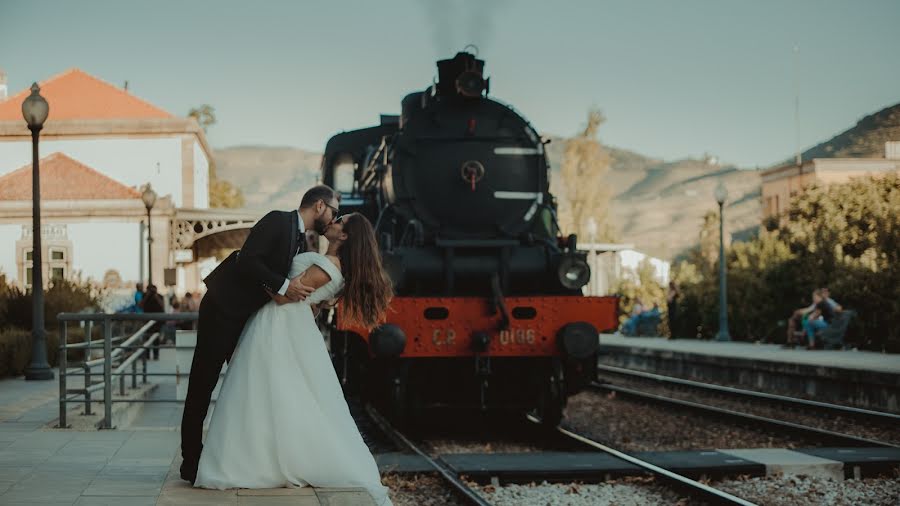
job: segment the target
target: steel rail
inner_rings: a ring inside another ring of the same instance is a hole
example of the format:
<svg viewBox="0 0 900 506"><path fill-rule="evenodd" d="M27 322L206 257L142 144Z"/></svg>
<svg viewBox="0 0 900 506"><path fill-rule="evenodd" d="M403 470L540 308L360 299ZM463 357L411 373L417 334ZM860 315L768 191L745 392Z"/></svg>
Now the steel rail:
<svg viewBox="0 0 900 506"><path fill-rule="evenodd" d="M674 384L761 400L774 401L801 406L812 407L837 414L852 416L862 419L879 422L900 423L900 414L872 410L780 395L706 383L640 371L634 371L618 367L603 365L597 365L598 371L639 378L653 380L664 383Z"/></svg>
<svg viewBox="0 0 900 506"><path fill-rule="evenodd" d="M440 474L443 479L469 504L481 506L491 506L491 503L487 501L480 495L460 479L457 473L439 458L435 459L422 450L405 436L390 425L390 423L385 419L373 408L367 404L366 411L379 428L383 431L392 439L398 442L421 457Z"/></svg>
<svg viewBox="0 0 900 506"><path fill-rule="evenodd" d="M581 443L602 451L614 457L625 461L641 468L665 480L673 483L697 497L714 504L720 504L750 506L756 506L753 503L668 470L622 452L557 425L556 430L565 436ZM537 419L529 415L529 421L540 423Z"/></svg>
<svg viewBox="0 0 900 506"><path fill-rule="evenodd" d="M795 423L727 409L690 401L673 398L609 384L592 383L591 387L596 390L604 390L631 397L677 407L684 407L707 414L729 418L743 422L751 422L765 425L772 429L789 432L813 439L818 438L833 442L843 446L886 447L895 449L899 446L885 442L817 428Z"/></svg>

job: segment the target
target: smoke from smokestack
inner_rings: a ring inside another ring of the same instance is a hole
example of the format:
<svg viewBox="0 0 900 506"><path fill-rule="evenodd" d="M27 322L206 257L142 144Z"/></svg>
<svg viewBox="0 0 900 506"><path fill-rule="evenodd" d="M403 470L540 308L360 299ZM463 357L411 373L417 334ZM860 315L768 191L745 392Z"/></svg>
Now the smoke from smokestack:
<svg viewBox="0 0 900 506"><path fill-rule="evenodd" d="M463 49L466 45L473 44L479 48L482 56L492 40L496 29L494 21L494 16L506 2L502 0L430 0L422 3L425 10L426 20L430 25L436 57L448 57Z"/></svg>

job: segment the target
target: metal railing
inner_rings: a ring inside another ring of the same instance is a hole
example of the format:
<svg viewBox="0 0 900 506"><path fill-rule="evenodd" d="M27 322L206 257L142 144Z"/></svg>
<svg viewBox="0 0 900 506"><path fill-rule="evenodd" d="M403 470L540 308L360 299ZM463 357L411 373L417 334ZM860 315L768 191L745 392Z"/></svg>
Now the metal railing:
<svg viewBox="0 0 900 506"><path fill-rule="evenodd" d="M195 322L199 313L124 313L120 314L60 313L57 317L59 328L59 428L67 428L67 404L84 402L84 415L92 415L92 403L103 401L104 413L101 428L112 429L112 404L120 402L184 402L177 399L113 399L113 380L119 378L119 395L125 395L125 384L127 376L131 375L131 388L137 388L139 375L143 384L147 383L148 376L164 376L187 377L189 372L165 372L147 373L147 359L153 347L172 349L194 349L194 346L158 345L161 337L158 331L146 336L156 323L175 322ZM85 342L68 344L68 325L72 322L84 323ZM85 349L83 360L70 363L67 355L69 350ZM83 375L83 388L69 388L68 383L69 375ZM102 325L102 342L91 340L94 325ZM94 381L98 374L93 368L102 366L102 380ZM92 398L92 393L103 390L102 400ZM94 359L94 350L102 350L102 356ZM128 335L141 321L145 323ZM137 372L140 361L141 371Z"/></svg>

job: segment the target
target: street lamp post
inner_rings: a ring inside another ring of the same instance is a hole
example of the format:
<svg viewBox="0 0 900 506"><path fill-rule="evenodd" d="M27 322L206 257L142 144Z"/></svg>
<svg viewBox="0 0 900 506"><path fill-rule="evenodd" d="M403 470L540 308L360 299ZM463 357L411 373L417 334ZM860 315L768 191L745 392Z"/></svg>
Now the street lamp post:
<svg viewBox="0 0 900 506"><path fill-rule="evenodd" d="M152 188L150 183L148 182L145 186L142 193L142 197L147 213L147 231L148 235L147 244L148 271L147 286L152 285L152 244L153 240L152 236L151 217L151 211L157 199L157 194Z"/></svg>
<svg viewBox="0 0 900 506"><path fill-rule="evenodd" d="M726 261L724 251L724 223L723 208L728 195L724 183L720 180L715 190L714 195L719 207L720 237L719 262L719 329L715 339L718 341L730 341L731 339L728 328L727 303L726 280Z"/></svg>
<svg viewBox="0 0 900 506"><path fill-rule="evenodd" d="M592 273L590 282L591 292L589 295L597 295L599 290L597 283L597 263L596 238L598 230L598 225L594 217L592 216L588 218L586 226L587 232L590 240L591 248L591 265Z"/></svg>
<svg viewBox="0 0 900 506"><path fill-rule="evenodd" d="M37 83L33 83L30 95L23 101L22 108L23 116L32 134L32 174L33 178L32 189L33 197L32 294L32 354L31 361L25 372L25 380L51 380L55 377L47 359L46 334L44 316L44 302L43 293L41 223L39 167L39 134L48 116L49 106L47 102L39 93L40 89Z"/></svg>

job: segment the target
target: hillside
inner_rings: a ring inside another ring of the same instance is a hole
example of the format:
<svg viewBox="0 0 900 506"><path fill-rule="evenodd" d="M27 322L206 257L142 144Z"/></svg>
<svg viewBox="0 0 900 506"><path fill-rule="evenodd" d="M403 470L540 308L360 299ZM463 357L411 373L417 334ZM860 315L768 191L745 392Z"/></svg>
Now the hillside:
<svg viewBox="0 0 900 506"><path fill-rule="evenodd" d="M726 227L737 237L753 234L760 220L760 181L758 172L694 159L664 161L626 150L608 147L613 159L608 181L613 191L611 212L620 242L634 243L638 249L663 258L672 258L697 243L703 213L717 208L712 192L721 177L729 189L729 202L726 207ZM234 147L215 151L219 175L243 189L248 207L260 209L293 208L298 204L302 191L315 182L321 158L320 154L287 147ZM803 152L804 159L816 157L882 157L886 140L900 140L900 103L860 119L855 126ZM559 177L559 168L566 139L551 136L551 142L547 150L555 177Z"/></svg>
<svg viewBox="0 0 900 506"><path fill-rule="evenodd" d="M758 224L758 177L756 173L708 165L703 161L689 160L667 162L624 150L609 147L613 160L609 181L615 195L611 209L621 241L635 244L640 249L654 255L669 258L695 243L703 214L708 210L715 208L712 193L720 175L724 177L735 202L729 206L727 221L732 230L741 230ZM242 189L249 209L289 209L297 206L303 191L316 181L322 155L294 148L280 147L245 146L215 150L218 175ZM554 173L552 177L557 177L565 140L554 137L547 149Z"/></svg>
<svg viewBox="0 0 900 506"><path fill-rule="evenodd" d="M813 158L866 157L884 157L884 145L886 141L895 141L900 140L900 104L896 104L863 118L853 127L839 134L834 137L807 150L802 155L803 161Z"/></svg>
<svg viewBox="0 0 900 506"><path fill-rule="evenodd" d="M618 148L608 147L612 160L608 179L614 193L610 210L620 242L634 243L637 249L662 258L672 258L697 243L702 216L708 211L718 209L713 197L714 189L721 177L729 191L729 203L726 207L726 224L734 235L744 235L758 225L760 209L759 173L721 165L712 165L703 160L688 159L668 162ZM557 146L548 150L555 177L559 177L558 168L561 162L565 139L554 139L550 146Z"/></svg>

